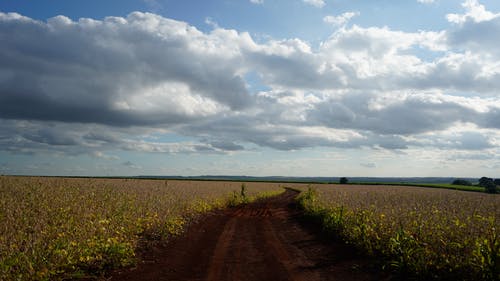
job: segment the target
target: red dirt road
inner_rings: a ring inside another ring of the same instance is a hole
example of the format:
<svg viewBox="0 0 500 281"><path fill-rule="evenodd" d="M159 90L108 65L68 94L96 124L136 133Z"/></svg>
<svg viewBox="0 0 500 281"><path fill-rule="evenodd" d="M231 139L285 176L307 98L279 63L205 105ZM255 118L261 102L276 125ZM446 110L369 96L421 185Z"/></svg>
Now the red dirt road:
<svg viewBox="0 0 500 281"><path fill-rule="evenodd" d="M293 206L293 199L298 194L290 189L281 195L242 206L229 209L205 216L198 222L191 225L183 235L169 242L166 246L154 249L143 255L144 261L135 268L116 272L108 280L203 280L209 281L222 280L349 280L383 280L379 274L375 274L369 270L369 260L358 256L347 246L324 241L300 221L300 211Z"/></svg>

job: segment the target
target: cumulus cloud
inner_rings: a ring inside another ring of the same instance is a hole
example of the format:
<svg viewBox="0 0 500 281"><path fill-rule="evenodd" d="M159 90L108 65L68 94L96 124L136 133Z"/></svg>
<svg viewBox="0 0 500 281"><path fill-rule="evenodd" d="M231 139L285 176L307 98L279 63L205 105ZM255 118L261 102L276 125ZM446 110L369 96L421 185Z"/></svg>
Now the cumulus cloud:
<svg viewBox="0 0 500 281"><path fill-rule="evenodd" d="M498 60L500 57L500 52L498 48L498 36L494 35L500 33L500 13L493 13L487 10L476 1L468 1L462 3L466 10L465 14L450 14L447 16L449 21L456 24L453 28L448 31L447 42L450 48L469 52L480 59L484 66L482 69L483 74L480 76L493 75L498 75Z"/></svg>
<svg viewBox="0 0 500 281"><path fill-rule="evenodd" d="M264 0L250 0L251 3L256 4L263 4L264 2Z"/></svg>
<svg viewBox="0 0 500 281"><path fill-rule="evenodd" d="M417 0L417 2L425 4L430 4L435 2L437 0Z"/></svg>
<svg viewBox="0 0 500 281"><path fill-rule="evenodd" d="M462 122L475 120L477 123L475 112L460 105L449 101L444 101L431 95L398 95L396 92L383 98L384 94L374 95L367 97L366 94L360 96L350 95L338 100L327 100L316 105L309 113L310 119L330 127L341 128L352 128L370 131L380 134L395 134L404 135L415 134L429 131L440 130L447 128L456 122Z"/></svg>
<svg viewBox="0 0 500 281"><path fill-rule="evenodd" d="M500 66L497 53L498 37L482 35L481 28L487 27L495 34L500 34L498 17L474 1L467 1L465 15L455 15L451 30L406 32L384 27L345 26L346 21L358 14L353 12L325 19L329 23L343 25L317 47L298 38L257 42L247 33L214 26L207 34L188 24L152 14L135 12L125 17L109 17L102 20L86 19L72 20L61 15L42 22L14 13L0 13L0 73L0 150L18 153L38 153L46 151L73 154L86 153L98 158L116 160L108 150L117 150L162 153L231 153L257 146L283 150L294 150L318 146L346 148L367 148L399 150L415 147L462 150L490 150L500 146L490 134L500 128ZM247 73L255 73L269 89L253 93L244 78ZM155 135L175 134L189 137L190 141L164 142L149 137ZM458 133L447 133L450 128L473 126ZM419 49L434 54L431 58L423 56Z"/></svg>
<svg viewBox="0 0 500 281"><path fill-rule="evenodd" d="M52 18L45 22L34 21L12 13L8 14L0 13L0 35L8 39L0 48L2 64L0 68L0 116L7 118L36 119L96 123L105 123L113 125L148 124L175 122L212 115L227 109L240 109L252 103L241 74L238 51L225 43L232 38L238 40L238 34L230 30L204 34L188 24L168 19L152 14L135 12L124 18L109 17L103 20L81 19L75 22L63 16Z"/></svg>
<svg viewBox="0 0 500 281"><path fill-rule="evenodd" d="M462 24L468 21L472 21L478 23L478 22L489 21L495 18L500 16L500 14L495 14L489 11L487 11L484 5L480 4L478 0L467 0L461 4L467 11L465 14L448 14L447 17L448 21L454 23L458 24Z"/></svg>

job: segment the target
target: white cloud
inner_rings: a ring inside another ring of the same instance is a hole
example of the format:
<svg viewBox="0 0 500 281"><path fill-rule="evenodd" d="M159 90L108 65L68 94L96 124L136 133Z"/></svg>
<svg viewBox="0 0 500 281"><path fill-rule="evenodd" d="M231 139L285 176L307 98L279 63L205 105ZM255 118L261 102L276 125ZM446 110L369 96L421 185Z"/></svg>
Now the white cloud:
<svg viewBox="0 0 500 281"><path fill-rule="evenodd" d="M346 12L338 16L334 16L328 15L330 16L325 16L323 19L324 22L331 24L335 26L340 26L344 25L352 18L356 16L359 16L360 13L358 12Z"/></svg>
<svg viewBox="0 0 500 281"><path fill-rule="evenodd" d="M485 6L480 4L478 0L466 0L461 4L466 10L466 14L448 14L447 17L448 21L454 23L458 24L462 24L470 20L476 22L489 21L495 18L500 16L500 14L495 14L491 12L486 10Z"/></svg>
<svg viewBox="0 0 500 281"><path fill-rule="evenodd" d="M167 153L227 153L257 146L283 150L294 150L312 147L364 147L398 150L416 147L457 150L493 150L500 145L490 134L500 129L500 68L497 37L478 34L482 27L499 30L497 17L484 17L490 13L484 10L483 16L468 16L451 30L406 32L384 27L343 26L317 47L299 38L255 42L249 34L214 26L212 31L205 33L188 24L152 14L135 12L125 17L110 17L103 20L82 19L75 21L61 15L42 23L17 14L0 14L0 37L7 38L0 46L0 54L4 54L0 70L0 150L18 153L36 153L47 151L74 154L86 153L99 158L117 160L105 151L116 150ZM249 72L256 73L269 90L251 94L244 77ZM188 141L166 142L150 139L151 134L174 134L188 137ZM332 24L343 25L358 13L350 12L323 20ZM447 130L466 125L471 127L454 134ZM422 56L419 49L434 54L430 59ZM477 2L468 2L471 10Z"/></svg>
<svg viewBox="0 0 500 281"><path fill-rule="evenodd" d="M452 29L447 32L447 42L451 50L460 50L471 53L482 61L488 62L489 66L483 68L483 72L482 76L487 73L491 74L499 70L498 62L500 59L500 49L497 47L499 43L498 36L493 36L500 33L500 13L493 13L487 10L476 1L466 1L463 5L467 10L465 14L458 14L448 15L449 20L458 24Z"/></svg>
<svg viewBox="0 0 500 281"><path fill-rule="evenodd" d="M218 29L219 27L218 23L213 20L212 18L208 17L205 18L205 23L215 29Z"/></svg>
<svg viewBox="0 0 500 281"><path fill-rule="evenodd" d="M326 3L325 2L324 0L303 0L304 3L320 8L324 7Z"/></svg>
<svg viewBox="0 0 500 281"><path fill-rule="evenodd" d="M256 4L263 4L264 2L264 0L250 0L251 3Z"/></svg>
<svg viewBox="0 0 500 281"><path fill-rule="evenodd" d="M3 114L11 117L20 116L49 120L66 120L69 112L75 122L92 122L114 124L153 124L200 117L219 112L227 108L243 108L252 102L241 74L242 66L238 40L246 40L245 36L230 30L221 30L208 34L204 34L188 24L168 19L152 14L135 12L124 18L107 18L102 21L83 19L75 22L62 16L49 19L46 23L27 20L14 14L0 14L0 32L3 36L9 34L9 40L0 46L0 52L17 54L4 59L0 68L0 86ZM38 46L18 53L18 46L34 46ZM232 40L238 45L228 45L226 40ZM23 88L19 88L19 83L24 84ZM71 92L71 98L66 94ZM101 114L90 113L97 111ZM200 101L203 105L200 110Z"/></svg>
<svg viewBox="0 0 500 281"><path fill-rule="evenodd" d="M436 0L417 0L417 2L425 4L430 4L436 2Z"/></svg>

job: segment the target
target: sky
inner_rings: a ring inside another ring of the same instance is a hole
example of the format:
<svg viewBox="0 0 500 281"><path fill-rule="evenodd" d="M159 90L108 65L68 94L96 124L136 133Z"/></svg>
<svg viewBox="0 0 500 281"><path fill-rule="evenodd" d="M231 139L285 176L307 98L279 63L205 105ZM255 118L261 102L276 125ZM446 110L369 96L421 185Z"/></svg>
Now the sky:
<svg viewBox="0 0 500 281"><path fill-rule="evenodd" d="M177 0L0 0L0 174L100 176L171 175L333 176L428 177L500 177L500 9L500 0L377 0Z"/></svg>

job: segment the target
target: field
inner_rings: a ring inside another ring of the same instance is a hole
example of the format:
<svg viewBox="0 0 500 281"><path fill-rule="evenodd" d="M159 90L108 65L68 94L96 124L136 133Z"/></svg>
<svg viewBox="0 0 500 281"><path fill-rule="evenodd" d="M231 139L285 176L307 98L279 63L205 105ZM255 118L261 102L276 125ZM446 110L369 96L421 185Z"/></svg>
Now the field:
<svg viewBox="0 0 500 281"><path fill-rule="evenodd" d="M308 220L318 222L334 241L343 241L364 255L359 265L374 257L385 271L404 279L433 280L500 280L500 197L496 195L445 189L406 186L317 184L209 181L25 177L0 177L0 280L61 280L85 278L106 274L115 269L137 264L140 258L137 251L151 244L167 242L193 225L202 213L250 202L256 198L282 193L286 186L302 192L296 199ZM296 194L289 190L279 198L242 208L232 208L191 229L182 245L172 246L180 249L171 257L172 253L161 254L165 264L177 265L180 255L195 256L196 260L185 258L186 263L178 267L187 269L184 278L202 278L206 275L227 280L241 278L231 274L254 273L261 270L265 276L304 274L311 280L325 280L340 273L345 280L374 280L365 271L351 272L351 267L359 267L349 256L350 250L339 252L325 266L325 255L332 252L328 247L309 235L310 230L301 228L296 208L289 207ZM162 268L150 263L136 280L140 280L149 273L159 278ZM200 256L199 251L221 255L215 262L210 254ZM314 252L300 241L314 241ZM350 266L337 267L339 260L344 260ZM220 270L226 263L235 268ZM252 267L248 268L247 263L261 260ZM352 274L369 277L357 279ZM239 254L233 261L230 254ZM316 268L314 272L307 272L308 268ZM193 253L183 252L192 247Z"/></svg>
<svg viewBox="0 0 500 281"><path fill-rule="evenodd" d="M385 186L339 185L334 186L322 185L315 185L301 195L300 201L308 216L320 222L327 231L336 237L345 241L369 255L383 258L382 266L401 275L422 280L442 279L459 280L499 280L500 276L500 197L493 195L433 188Z"/></svg>
<svg viewBox="0 0 500 281"><path fill-rule="evenodd" d="M102 179L83 179L28 177L0 177L0 280L59 280L67 278L85 277L89 274L97 274L118 267L130 265L136 262L135 251L140 242L155 240L164 240L181 232L185 225L202 213L210 210L249 201L256 197L279 193L283 191L279 184L246 183L243 197L240 182L200 182L160 180Z"/></svg>
<svg viewBox="0 0 500 281"><path fill-rule="evenodd" d="M401 186L412 187L422 187L435 188L446 189L466 191L479 192L485 192L485 188L484 187L474 186L468 186L451 184L441 183L408 183L404 182L400 183L373 182L363 182L357 183L356 181L355 185L359 185L392 186L398 186L403 187Z"/></svg>

